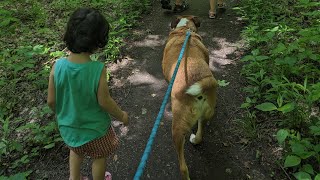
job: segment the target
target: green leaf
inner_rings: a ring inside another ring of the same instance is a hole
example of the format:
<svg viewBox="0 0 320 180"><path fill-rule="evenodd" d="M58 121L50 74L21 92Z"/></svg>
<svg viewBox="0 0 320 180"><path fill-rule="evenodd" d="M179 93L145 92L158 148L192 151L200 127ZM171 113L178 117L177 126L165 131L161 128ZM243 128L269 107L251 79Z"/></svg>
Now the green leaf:
<svg viewBox="0 0 320 180"><path fill-rule="evenodd" d="M300 169L303 171L309 173L309 174L314 175L314 171L313 167L309 164L304 164L306 165L302 165L304 166Z"/></svg>
<svg viewBox="0 0 320 180"><path fill-rule="evenodd" d="M259 82L261 81L258 81L256 77L245 77L248 79L257 84L261 83ZM252 84L252 83L251 82L251 84Z"/></svg>
<svg viewBox="0 0 320 180"><path fill-rule="evenodd" d="M301 171L300 172L294 173L295 178L298 180L312 180L310 175L308 173Z"/></svg>
<svg viewBox="0 0 320 180"><path fill-rule="evenodd" d="M314 180L320 180L320 174L317 174Z"/></svg>
<svg viewBox="0 0 320 180"><path fill-rule="evenodd" d="M314 102L319 100L320 98L320 91L312 91L310 97L311 101Z"/></svg>
<svg viewBox="0 0 320 180"><path fill-rule="evenodd" d="M275 32L279 30L279 26L277 26L275 27L269 31L274 32Z"/></svg>
<svg viewBox="0 0 320 180"><path fill-rule="evenodd" d="M291 149L293 153L299 156L306 152L305 150L305 146L298 142L295 143L294 143L291 145Z"/></svg>
<svg viewBox="0 0 320 180"><path fill-rule="evenodd" d="M15 180L26 180L26 177L24 173L20 173L16 174L12 176L9 177L8 180L10 179Z"/></svg>
<svg viewBox="0 0 320 180"><path fill-rule="evenodd" d="M55 143L50 143L52 144L49 144L43 147L46 149L50 149L54 147L55 145Z"/></svg>
<svg viewBox="0 0 320 180"><path fill-rule="evenodd" d="M282 144L285 140L289 134L289 132L288 131L284 129L280 129L277 133L276 137L277 139L279 144Z"/></svg>
<svg viewBox="0 0 320 180"><path fill-rule="evenodd" d="M264 60L269 59L269 57L267 56L257 56L256 59L261 61Z"/></svg>
<svg viewBox="0 0 320 180"><path fill-rule="evenodd" d="M241 106L241 108L246 108L250 107L250 103L242 103Z"/></svg>
<svg viewBox="0 0 320 180"><path fill-rule="evenodd" d="M311 126L310 129L310 133L313 133L311 134L318 136L316 135L320 135L320 127L316 126Z"/></svg>
<svg viewBox="0 0 320 180"><path fill-rule="evenodd" d="M315 155L315 152L311 151L310 152L306 152L299 155L302 159L306 159L310 158L310 157Z"/></svg>
<svg viewBox="0 0 320 180"><path fill-rule="evenodd" d="M7 146L4 142L0 142L0 149L7 147Z"/></svg>
<svg viewBox="0 0 320 180"><path fill-rule="evenodd" d="M28 176L33 172L31 171L25 171L27 172L19 173L18 173L9 177L0 176L0 179L3 180L8 180L6 179L11 180L26 180Z"/></svg>
<svg viewBox="0 0 320 180"><path fill-rule="evenodd" d="M318 144L314 146L314 149L316 153L319 153L320 151L320 144Z"/></svg>
<svg viewBox="0 0 320 180"><path fill-rule="evenodd" d="M23 150L23 147L21 143L14 141L13 140L12 144L15 149L20 152L24 151Z"/></svg>
<svg viewBox="0 0 320 180"><path fill-rule="evenodd" d="M64 140L60 137L56 138L53 140L56 142L62 142Z"/></svg>
<svg viewBox="0 0 320 180"><path fill-rule="evenodd" d="M17 162L25 164L29 162L30 160L30 159L29 155L24 155L24 156L20 158Z"/></svg>
<svg viewBox="0 0 320 180"><path fill-rule="evenodd" d="M283 99L282 95L279 95L277 99L278 108L279 107L281 107L283 103Z"/></svg>
<svg viewBox="0 0 320 180"><path fill-rule="evenodd" d="M283 53L284 50L286 50L286 46L282 43L280 41L280 44L279 42L276 48L276 49L273 50L273 53L278 54L279 53Z"/></svg>
<svg viewBox="0 0 320 180"><path fill-rule="evenodd" d="M278 108L277 110L282 112L285 113L291 112L293 109L294 111L295 105L294 103L288 103L283 106Z"/></svg>
<svg viewBox="0 0 320 180"><path fill-rule="evenodd" d="M262 111L272 111L277 109L277 107L272 103L266 102L268 103L263 103L256 106L254 107Z"/></svg>
<svg viewBox="0 0 320 180"><path fill-rule="evenodd" d="M0 142L0 155L8 153L7 152L7 146L4 142Z"/></svg>
<svg viewBox="0 0 320 180"><path fill-rule="evenodd" d="M222 87L224 87L230 84L230 82L226 82L225 80L218 80L218 85Z"/></svg>
<svg viewBox="0 0 320 180"><path fill-rule="evenodd" d="M256 56L260 54L260 50L258 49L254 49L256 50L252 50L251 52L253 56Z"/></svg>
<svg viewBox="0 0 320 180"><path fill-rule="evenodd" d="M266 36L270 39L271 39L275 36L275 32L268 32L267 34L266 32Z"/></svg>
<svg viewBox="0 0 320 180"><path fill-rule="evenodd" d="M300 3L307 4L311 1L308 0L300 0Z"/></svg>
<svg viewBox="0 0 320 180"><path fill-rule="evenodd" d="M293 155L288 155L286 158L284 165L285 169L287 167L293 167L299 165L301 162L301 158Z"/></svg>
<svg viewBox="0 0 320 180"><path fill-rule="evenodd" d="M56 57L54 58L65 56L65 52L61 51L54 51L56 52L52 52L51 51L50 56Z"/></svg>
<svg viewBox="0 0 320 180"><path fill-rule="evenodd" d="M241 61L245 61L243 62L254 60L254 56L250 55L249 55L245 56L245 57L241 59Z"/></svg>

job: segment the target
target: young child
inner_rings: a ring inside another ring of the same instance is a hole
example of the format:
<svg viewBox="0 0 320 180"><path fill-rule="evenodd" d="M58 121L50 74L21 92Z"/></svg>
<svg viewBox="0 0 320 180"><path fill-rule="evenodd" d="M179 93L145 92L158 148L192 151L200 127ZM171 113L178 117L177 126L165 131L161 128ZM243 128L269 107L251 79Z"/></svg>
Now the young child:
<svg viewBox="0 0 320 180"><path fill-rule="evenodd" d="M103 63L90 60L90 56L94 51L105 46L108 40L109 25L106 19L96 10L87 8L80 8L73 13L69 20L64 37L64 41L71 53L68 57L57 60L51 71L49 79L48 96L47 102L50 107L56 114L60 133L64 141L70 150L69 162L70 168L70 180L77 180L82 179L80 172L80 166L84 157L87 156L93 158L92 169L93 180L111 179L111 174L105 173L106 163L106 158L117 148L119 141L114 131L111 126L111 119L109 114L121 121L126 125L128 124L128 116L126 112L121 110L114 100L110 96L106 78L106 70Z"/></svg>

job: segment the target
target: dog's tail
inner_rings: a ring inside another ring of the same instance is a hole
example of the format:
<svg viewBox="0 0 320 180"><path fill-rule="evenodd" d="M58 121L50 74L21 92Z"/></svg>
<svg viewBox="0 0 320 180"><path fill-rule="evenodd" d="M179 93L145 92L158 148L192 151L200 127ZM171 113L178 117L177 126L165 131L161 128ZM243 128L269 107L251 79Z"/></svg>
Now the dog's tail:
<svg viewBox="0 0 320 180"><path fill-rule="evenodd" d="M216 93L218 85L217 81L211 76L203 79L197 82L192 85L186 90L186 94L188 94L194 97L195 99L194 107L198 113L203 114L205 119L208 119L212 117L213 113L212 107L213 108L214 108L216 101Z"/></svg>
<svg viewBox="0 0 320 180"><path fill-rule="evenodd" d="M201 99L201 97L205 91L211 90L217 87L217 81L213 78L210 76L209 76L195 83L189 87L186 91L186 93L193 96L199 98L197 99Z"/></svg>

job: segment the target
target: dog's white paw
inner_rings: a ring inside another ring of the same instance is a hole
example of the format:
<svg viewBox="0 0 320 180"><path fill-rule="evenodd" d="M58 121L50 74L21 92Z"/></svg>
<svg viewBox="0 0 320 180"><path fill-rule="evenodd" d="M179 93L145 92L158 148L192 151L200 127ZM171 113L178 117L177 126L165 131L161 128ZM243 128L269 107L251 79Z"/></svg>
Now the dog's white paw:
<svg viewBox="0 0 320 180"><path fill-rule="evenodd" d="M195 134L191 134L190 137L190 142L194 144L195 144L195 136L196 138Z"/></svg>

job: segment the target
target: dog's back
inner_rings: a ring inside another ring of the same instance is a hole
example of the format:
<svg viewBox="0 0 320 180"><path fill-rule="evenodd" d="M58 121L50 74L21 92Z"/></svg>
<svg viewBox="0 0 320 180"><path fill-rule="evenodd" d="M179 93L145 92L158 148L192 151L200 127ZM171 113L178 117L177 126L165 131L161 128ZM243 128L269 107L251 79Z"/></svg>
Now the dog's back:
<svg viewBox="0 0 320 180"><path fill-rule="evenodd" d="M197 117L204 115L204 119L208 119L212 117L213 112L210 111L214 108L215 102L215 93L217 86L217 82L213 76L211 71L208 66L209 59L208 52L207 48L203 44L200 37L193 32L186 47L185 52L183 57L172 89L171 96L173 101L178 100L180 105L187 109L191 108L193 113ZM178 56L185 38L185 36L176 37L176 35L180 33L179 31L173 31L170 35L166 46L164 52L163 63L162 61L163 72L167 81L170 81L177 62ZM188 113L185 110L184 113Z"/></svg>
<svg viewBox="0 0 320 180"><path fill-rule="evenodd" d="M171 99L173 119L172 124L172 134L174 143L179 160L180 170L183 179L189 180L189 173L184 156L184 150L185 136L198 121L198 127L196 135L192 134L190 137L190 141L194 144L198 144L202 141L203 127L204 122L209 120L213 117L216 101L216 97L217 83L209 67L209 61L208 50L203 44L199 35L195 33L200 24L194 16L185 16L177 18L172 25L176 29L170 33L163 55L162 66L164 76L167 81L170 81L177 63L178 58L188 30L193 31L186 46L185 51L172 88Z"/></svg>

